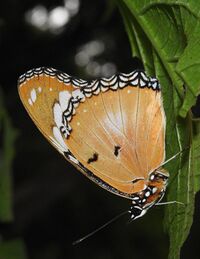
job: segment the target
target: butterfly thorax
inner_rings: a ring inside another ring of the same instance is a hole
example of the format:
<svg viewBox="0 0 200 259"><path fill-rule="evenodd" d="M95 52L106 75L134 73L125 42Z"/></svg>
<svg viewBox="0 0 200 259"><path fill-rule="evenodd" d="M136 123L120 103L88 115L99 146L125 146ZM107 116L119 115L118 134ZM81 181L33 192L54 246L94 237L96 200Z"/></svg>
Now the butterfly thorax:
<svg viewBox="0 0 200 259"><path fill-rule="evenodd" d="M146 188L140 192L134 194L132 198L132 205L130 211L129 211L131 215L131 219L135 219L140 217L144 215L150 207L151 207L157 203L161 200L165 193L166 188L169 176L168 172L164 169L163 168L159 168L152 172L149 176L149 178L147 182Z"/></svg>

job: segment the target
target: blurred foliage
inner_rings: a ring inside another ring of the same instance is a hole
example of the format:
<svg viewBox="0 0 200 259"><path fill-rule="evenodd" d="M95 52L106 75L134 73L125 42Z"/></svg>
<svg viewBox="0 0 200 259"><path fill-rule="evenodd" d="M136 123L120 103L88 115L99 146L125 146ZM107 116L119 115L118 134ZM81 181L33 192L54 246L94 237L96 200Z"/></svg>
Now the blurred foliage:
<svg viewBox="0 0 200 259"><path fill-rule="evenodd" d="M11 241L0 243L0 258L3 259L27 259L25 249L26 251L26 249L23 242L21 240L17 239L13 241Z"/></svg>
<svg viewBox="0 0 200 259"><path fill-rule="evenodd" d="M13 220L12 203L12 181L11 179L12 165L14 154L14 142L16 138L17 134L17 132L12 126L11 121L6 110L4 106L3 99L3 93L1 87L0 90L0 131L2 144L0 147L0 221L9 221Z"/></svg>
<svg viewBox="0 0 200 259"><path fill-rule="evenodd" d="M16 139L17 135L17 131L13 127L9 116L5 108L3 101L3 93L0 87L0 131L2 144L0 147L0 222L10 222L14 220L13 213L13 205L12 174L12 164L14 156L14 143ZM0 258L5 259L24 259L26 258L25 254L25 250L23 241L19 240L6 241L0 240Z"/></svg>
<svg viewBox="0 0 200 259"><path fill-rule="evenodd" d="M167 200L170 201L174 200L184 203L184 206L179 204L172 206L166 206L165 227L170 237L170 247L169 258L180 258L180 250L189 233L191 227L194 210L195 194L199 189L200 184L199 180L200 160L196 158L199 154L198 143L200 146L200 131L197 122L193 121L192 115L189 109L196 103L196 98L200 92L200 62L200 50L199 37L200 31L199 4L195 1L174 1L168 0L160 2L155 0L143 1L122 0L117 2L121 11L132 48L133 55L143 60L145 70L151 75L155 75L160 80L163 93L164 106L166 113L166 148L167 158L190 146L190 150L182 153L179 159L170 163L166 166L170 173L170 178L169 190ZM183 118L179 117L179 113Z"/></svg>

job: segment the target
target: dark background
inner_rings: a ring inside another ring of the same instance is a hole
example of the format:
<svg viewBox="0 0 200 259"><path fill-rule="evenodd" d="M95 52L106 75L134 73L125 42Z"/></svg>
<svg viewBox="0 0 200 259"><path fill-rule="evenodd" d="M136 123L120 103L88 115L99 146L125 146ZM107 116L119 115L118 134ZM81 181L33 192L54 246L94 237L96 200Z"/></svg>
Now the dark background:
<svg viewBox="0 0 200 259"><path fill-rule="evenodd" d="M17 80L20 75L29 69L41 66L51 66L75 76L87 79L102 76L108 76L118 71L129 72L142 66L140 61L131 57L131 51L120 14L111 1L68 0L66 9L70 15L69 20L64 26L55 28L47 19L55 8L59 6L64 7L63 1L53 0L27 1L8 0L0 2L0 59L1 69L0 84L4 91L6 107L12 119L12 124L19 130L19 135L15 144L15 156L13 170L14 222L10 224L0 224L3 240L10 240L20 236L25 242L28 258L34 259L92 258L167 258L169 242L167 236L163 230L163 223L164 207L155 207L142 218L128 225L129 216L122 218L92 237L76 246L72 246L73 241L90 232L121 212L128 209L130 205L130 201L116 196L100 188L83 176L68 163L49 144L39 132L25 111L19 99L17 91ZM199 218L200 210L197 205L196 213L193 226L188 239L183 248L181 258L199 258L199 235L200 225ZM39 26L34 25L35 21Z"/></svg>

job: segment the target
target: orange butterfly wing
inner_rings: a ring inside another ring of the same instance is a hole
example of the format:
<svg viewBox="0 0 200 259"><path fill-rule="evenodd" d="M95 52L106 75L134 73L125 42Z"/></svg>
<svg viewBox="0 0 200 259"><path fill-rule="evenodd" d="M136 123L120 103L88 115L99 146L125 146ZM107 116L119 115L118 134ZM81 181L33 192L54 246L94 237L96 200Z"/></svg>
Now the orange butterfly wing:
<svg viewBox="0 0 200 259"><path fill-rule="evenodd" d="M20 97L27 111L37 126L44 135L65 158L72 163L84 174L104 188L119 195L130 198L132 194L144 189L150 172L157 168L164 161L165 155L165 117L162 103L161 94L157 80L149 78L142 72L134 72L128 75L122 74L106 79L95 80L89 83L83 80L76 80L66 74L50 68L38 68L30 71L20 77L19 82L19 91Z"/></svg>

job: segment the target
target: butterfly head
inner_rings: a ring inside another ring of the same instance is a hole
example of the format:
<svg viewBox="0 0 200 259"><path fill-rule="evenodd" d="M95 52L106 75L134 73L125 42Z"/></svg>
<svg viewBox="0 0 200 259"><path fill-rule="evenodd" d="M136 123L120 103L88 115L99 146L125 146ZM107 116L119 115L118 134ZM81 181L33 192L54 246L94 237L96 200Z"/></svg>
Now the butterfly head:
<svg viewBox="0 0 200 259"><path fill-rule="evenodd" d="M161 200L165 193L169 175L167 171L163 168L159 168L154 171L149 175L149 179L147 182L146 188L143 190L139 192L134 194L132 198L132 205L130 209L131 219L134 220L138 218L143 216L148 210L151 207L157 203Z"/></svg>

